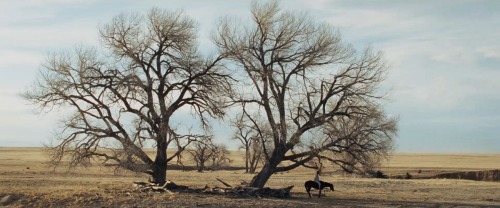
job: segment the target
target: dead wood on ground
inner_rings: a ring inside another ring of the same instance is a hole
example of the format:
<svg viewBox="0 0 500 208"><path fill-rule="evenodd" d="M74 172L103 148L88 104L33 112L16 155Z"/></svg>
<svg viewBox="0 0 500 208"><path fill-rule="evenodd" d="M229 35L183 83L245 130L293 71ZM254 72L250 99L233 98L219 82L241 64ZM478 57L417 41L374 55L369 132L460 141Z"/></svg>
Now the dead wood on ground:
<svg viewBox="0 0 500 208"><path fill-rule="evenodd" d="M165 192L170 194L174 192L201 193L208 194L225 195L239 197L249 197L266 198L270 197L277 198L287 198L291 197L290 191L295 186L290 186L285 188L281 188L275 189L267 187L263 188L251 187L241 185L233 186L229 184L218 178L215 178L220 182L226 187L211 187L208 185L201 189L193 188L189 188L188 186L178 185L173 182L169 181L164 185L160 186L154 183L140 182L134 182L133 187L129 193L131 194L135 192L144 193L148 193L153 192L157 193L161 192Z"/></svg>

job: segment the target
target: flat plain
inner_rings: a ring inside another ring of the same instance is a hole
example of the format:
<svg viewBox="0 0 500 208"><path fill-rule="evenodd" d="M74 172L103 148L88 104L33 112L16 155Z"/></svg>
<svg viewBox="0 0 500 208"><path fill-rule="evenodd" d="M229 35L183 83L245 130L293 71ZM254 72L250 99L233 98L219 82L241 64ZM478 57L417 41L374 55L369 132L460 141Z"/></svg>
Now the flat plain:
<svg viewBox="0 0 500 208"><path fill-rule="evenodd" d="M236 197L228 195L177 192L167 193L140 193L130 191L134 181L147 181L148 176L124 171L120 171L96 165L67 172L64 166L54 170L47 167L48 155L42 148L0 148L0 199L10 195L9 207L259 207L432 207L500 207L500 182L491 182L451 179L423 179L439 173L463 171L500 169L500 154L393 154L379 169L389 176L394 177L411 174L414 179L383 179L358 177L342 173L332 168L327 168L323 171L322 180L335 183L335 192L325 191L323 198L308 197L303 186L304 181L314 179L314 170L300 168L287 172L273 175L266 186L273 188L281 188L294 185L291 198L284 199L270 198ZM216 178L219 178L230 184L238 185L242 182L251 180L253 174L245 174L243 170L231 170L209 171L201 173L193 171L169 170L167 174L169 179L180 185L185 185L191 188L216 187L224 187ZM243 167L242 152L233 152L231 167Z"/></svg>

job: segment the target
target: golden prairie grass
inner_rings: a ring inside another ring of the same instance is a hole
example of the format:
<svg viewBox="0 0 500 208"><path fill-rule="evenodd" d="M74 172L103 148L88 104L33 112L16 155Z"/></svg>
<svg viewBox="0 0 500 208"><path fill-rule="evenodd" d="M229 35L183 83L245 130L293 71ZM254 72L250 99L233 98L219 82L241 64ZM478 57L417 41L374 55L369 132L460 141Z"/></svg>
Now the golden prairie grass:
<svg viewBox="0 0 500 208"><path fill-rule="evenodd" d="M447 206L500 206L500 183L461 180L441 179L409 180L361 178L339 174L332 169L327 169L322 176L322 180L335 183L335 192L325 191L326 197L309 199L303 187L304 181L314 179L314 170L301 168L283 173L274 174L268 182L269 187L278 188L294 185L291 199L272 199L238 198L226 196L191 193L158 194L148 193L129 193L133 181L146 181L148 176L124 171L116 172L112 169L97 166L93 166L68 173L63 167L53 171L47 168L48 156L39 148L0 148L0 197L13 194L18 199L10 205L14 207L182 207L217 207L221 206L238 207L332 207L350 207L354 206L369 207L424 207ZM380 170L389 175L398 175L408 172L415 176L451 171L499 169L500 155L457 155L419 154L395 154ZM220 178L231 184L238 185L243 181L250 181L253 175L245 174L243 170L227 171L209 171L202 173L191 171L170 170L167 174L168 178L179 184L195 188L202 188L206 185L223 187L215 178ZM242 152L233 152L233 166L243 166Z"/></svg>
<svg viewBox="0 0 500 208"><path fill-rule="evenodd" d="M487 169L498 168L500 165L500 161L499 159L500 155L496 154L403 154L399 153L389 157L387 162L383 165L386 167L402 167L425 168L432 168L451 169L455 170L470 169L474 169L478 170Z"/></svg>
<svg viewBox="0 0 500 208"><path fill-rule="evenodd" d="M387 161L382 164L382 169L390 175L403 175L407 172L416 177L428 177L447 172L474 171L497 169L500 169L500 155L496 154L396 154L389 157Z"/></svg>

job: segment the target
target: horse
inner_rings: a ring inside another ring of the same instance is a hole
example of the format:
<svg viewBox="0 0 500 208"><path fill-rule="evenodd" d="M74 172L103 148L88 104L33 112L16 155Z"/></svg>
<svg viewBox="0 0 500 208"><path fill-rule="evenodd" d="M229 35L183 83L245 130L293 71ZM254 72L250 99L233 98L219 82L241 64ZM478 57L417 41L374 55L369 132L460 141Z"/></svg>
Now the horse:
<svg viewBox="0 0 500 208"><path fill-rule="evenodd" d="M310 191L312 187L319 190L318 198L320 198L322 189L326 188L324 187L328 187L332 190L330 191L334 191L334 187L333 184L327 182L321 181L320 180L321 187L322 188L318 187L318 183L314 181L308 180L310 181L306 181L304 185L307 192L309 196L310 199L311 197Z"/></svg>

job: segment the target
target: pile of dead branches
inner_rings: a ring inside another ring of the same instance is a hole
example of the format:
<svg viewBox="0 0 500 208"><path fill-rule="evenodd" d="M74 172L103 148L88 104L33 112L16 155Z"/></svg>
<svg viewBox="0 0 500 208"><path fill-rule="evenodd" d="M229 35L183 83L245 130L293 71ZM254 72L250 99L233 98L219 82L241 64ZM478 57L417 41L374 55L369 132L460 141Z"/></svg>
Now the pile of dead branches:
<svg viewBox="0 0 500 208"><path fill-rule="evenodd" d="M187 186L178 185L173 182L169 181L167 181L163 186L159 186L159 185L155 183L139 182L133 182L133 191L144 192L169 192L169 190L186 190L190 188Z"/></svg>
<svg viewBox="0 0 500 208"><path fill-rule="evenodd" d="M154 183L140 182L134 182L132 190L134 192L146 193L155 192L165 192L169 193L176 192L183 192L202 193L206 194L227 195L239 197L250 197L265 198L269 197L278 198L289 198L291 189L295 186L290 186L285 188L275 189L269 188L267 187L263 188L249 187L245 185L241 185L233 186L225 182L220 179L216 178L220 182L225 185L223 187L211 187L208 185L201 189L194 189L187 186L178 185L173 182L169 181L164 185L160 186Z"/></svg>
<svg viewBox="0 0 500 208"><path fill-rule="evenodd" d="M262 188L250 187L242 185L235 186L231 186L231 185L225 182L220 179L216 178L216 179L226 186L222 188L220 187L213 187L205 186L202 192L210 194L233 195L239 197L254 197L263 198L267 197L282 198L288 198L291 196L290 193L291 189L295 186L291 186L284 188L277 189L267 188L269 187Z"/></svg>

